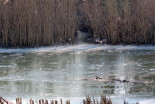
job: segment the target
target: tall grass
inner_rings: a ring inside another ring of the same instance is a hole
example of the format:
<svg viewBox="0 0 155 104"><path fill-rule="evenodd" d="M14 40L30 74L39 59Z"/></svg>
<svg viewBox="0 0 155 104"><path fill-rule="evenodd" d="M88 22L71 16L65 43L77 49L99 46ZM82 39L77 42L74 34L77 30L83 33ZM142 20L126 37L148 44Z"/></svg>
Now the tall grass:
<svg viewBox="0 0 155 104"><path fill-rule="evenodd" d="M90 26L93 32L94 40L95 41L98 39L103 40L101 39L106 39L108 44L154 44L155 42L155 1L153 0L86 0L88 1L80 5L81 10L87 17L88 22L87 22Z"/></svg>
<svg viewBox="0 0 155 104"><path fill-rule="evenodd" d="M75 8L75 0L10 0L6 1L0 1L0 46L5 47L25 47L44 46L57 44L74 43L75 37L74 33L75 34L77 26L77 20Z"/></svg>
<svg viewBox="0 0 155 104"><path fill-rule="evenodd" d="M76 36L78 21L83 22L78 24L82 24L86 25L93 34L94 41L99 40L106 40L107 43L112 44L155 44L155 5L154 7L155 1L153 0L0 0L0 47L28 47L45 46L59 44L64 44L68 43L73 44L76 40ZM81 16L83 20L79 19Z"/></svg>

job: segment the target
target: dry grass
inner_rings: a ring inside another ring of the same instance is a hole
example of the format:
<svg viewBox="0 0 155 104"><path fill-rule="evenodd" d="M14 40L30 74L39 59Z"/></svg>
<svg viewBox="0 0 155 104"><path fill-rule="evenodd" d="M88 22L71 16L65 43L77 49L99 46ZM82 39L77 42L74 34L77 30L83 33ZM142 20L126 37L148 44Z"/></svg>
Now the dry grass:
<svg viewBox="0 0 155 104"><path fill-rule="evenodd" d="M25 47L44 46L57 44L61 44L70 43L70 44L74 43L76 30L77 26L77 20L76 13L75 0L23 0L8 0L6 1L0 1L0 46L3 47Z"/></svg>
<svg viewBox="0 0 155 104"><path fill-rule="evenodd" d="M64 44L68 43L73 44L76 40L76 36L78 21L84 22L86 26L90 27L93 34L94 42L97 41L102 42L104 39L104 43L113 44L155 44L155 5L154 7L155 1L153 0L0 0L0 47L28 47L45 46L59 44ZM86 20L80 20L81 17Z"/></svg>
<svg viewBox="0 0 155 104"><path fill-rule="evenodd" d="M100 101L94 99L94 96L92 101L92 98L90 96L86 96L86 99L83 100L83 104L112 104L112 102L110 98L109 99L105 96L102 96L100 97ZM33 101L35 100L31 99L30 98L29 103L26 104L63 104L63 102L61 98L60 101L56 100L50 100L52 101L48 100L44 100L44 99L37 101ZM1 97L0 98L0 104L14 104L6 100ZM22 104L22 99L21 98L17 98L16 100L16 104ZM70 101L71 100L67 100L65 104L71 104ZM124 99L124 104L129 104L125 101ZM135 104L140 104L138 102Z"/></svg>
<svg viewBox="0 0 155 104"><path fill-rule="evenodd" d="M88 24L91 28L93 32L94 40L95 41L99 39L100 40L106 39L108 44L155 44L155 5L154 7L155 1L153 0L87 0L87 2L82 3L80 6L81 11L87 16Z"/></svg>

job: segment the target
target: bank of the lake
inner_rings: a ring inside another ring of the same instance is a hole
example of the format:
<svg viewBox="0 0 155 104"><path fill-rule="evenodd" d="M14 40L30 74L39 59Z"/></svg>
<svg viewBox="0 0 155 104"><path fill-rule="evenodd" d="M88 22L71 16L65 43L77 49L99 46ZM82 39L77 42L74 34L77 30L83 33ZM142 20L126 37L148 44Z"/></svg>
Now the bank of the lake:
<svg viewBox="0 0 155 104"><path fill-rule="evenodd" d="M89 52L94 51L107 50L111 51L110 50L122 51L123 50L150 50L154 51L155 50L155 46L153 45L109 45L97 44L81 43L77 43L79 44L69 45L70 44L66 45L59 45L42 47L30 48L0 48L0 53L25 53L29 52L27 53L42 52L56 52L60 53L65 52Z"/></svg>

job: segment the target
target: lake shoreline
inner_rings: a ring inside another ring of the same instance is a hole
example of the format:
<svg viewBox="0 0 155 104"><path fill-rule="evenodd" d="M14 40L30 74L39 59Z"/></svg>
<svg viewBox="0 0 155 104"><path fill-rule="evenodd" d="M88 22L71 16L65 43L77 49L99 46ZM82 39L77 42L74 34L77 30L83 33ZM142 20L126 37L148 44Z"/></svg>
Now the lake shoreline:
<svg viewBox="0 0 155 104"><path fill-rule="evenodd" d="M59 53L64 52L86 52L102 50L119 50L117 51L121 50L119 51L126 50L155 50L155 46L153 45L109 45L93 44L85 43L81 43L79 44L70 45L50 46L41 47L29 48L0 48L0 53L25 53L29 52L27 53L38 52L36 53L41 52L61 52Z"/></svg>

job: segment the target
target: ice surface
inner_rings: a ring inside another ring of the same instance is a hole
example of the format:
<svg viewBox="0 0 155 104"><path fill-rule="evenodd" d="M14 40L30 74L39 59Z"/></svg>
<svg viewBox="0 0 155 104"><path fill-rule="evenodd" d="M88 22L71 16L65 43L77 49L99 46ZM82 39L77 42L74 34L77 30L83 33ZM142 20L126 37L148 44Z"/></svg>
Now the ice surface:
<svg viewBox="0 0 155 104"><path fill-rule="evenodd" d="M91 44L85 43L79 43L81 44L74 45L58 46L51 46L45 47L31 48L13 49L9 48L9 49L4 48L0 48L0 53L20 53L35 52L56 52L60 53L65 52L76 52L78 54L82 52L89 52L103 50L111 50L109 51L113 50L122 52L120 51L125 50L155 50L155 46L151 45L153 46L150 45L146 46L148 45L144 46L145 45L139 46L129 45L125 46L121 45L117 45L113 46L109 45Z"/></svg>

